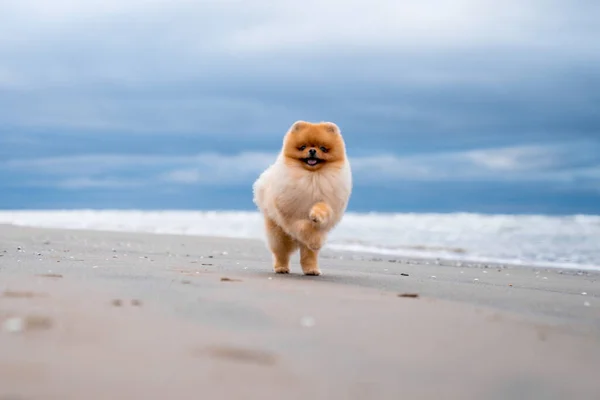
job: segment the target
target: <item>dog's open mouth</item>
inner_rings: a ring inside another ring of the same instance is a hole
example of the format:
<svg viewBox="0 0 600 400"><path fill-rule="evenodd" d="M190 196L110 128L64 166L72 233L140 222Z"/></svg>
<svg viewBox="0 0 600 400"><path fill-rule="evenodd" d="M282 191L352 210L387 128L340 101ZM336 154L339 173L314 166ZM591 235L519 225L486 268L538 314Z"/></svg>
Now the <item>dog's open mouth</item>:
<svg viewBox="0 0 600 400"><path fill-rule="evenodd" d="M315 166L323 162L323 160L316 157L308 157L310 158L305 158L301 160L310 166Z"/></svg>

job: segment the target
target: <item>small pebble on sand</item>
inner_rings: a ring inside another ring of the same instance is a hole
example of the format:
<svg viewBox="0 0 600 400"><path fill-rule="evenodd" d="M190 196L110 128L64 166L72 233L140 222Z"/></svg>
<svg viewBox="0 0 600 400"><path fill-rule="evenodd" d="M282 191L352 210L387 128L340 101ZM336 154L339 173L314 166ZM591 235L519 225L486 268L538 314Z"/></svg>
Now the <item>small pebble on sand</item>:
<svg viewBox="0 0 600 400"><path fill-rule="evenodd" d="M398 297L411 298L417 298L420 296L416 293L402 293L397 295Z"/></svg>
<svg viewBox="0 0 600 400"><path fill-rule="evenodd" d="M41 297L45 297L48 295L47 294L35 292L27 291L21 291L7 290L2 293L2 297L13 298L28 298Z"/></svg>
<svg viewBox="0 0 600 400"><path fill-rule="evenodd" d="M28 316L24 318L19 317L15 317L9 318L4 322L3 327L4 330L10 333L17 333L22 332L26 330L41 330L50 329L52 326L52 320L47 317L33 315L35 316Z"/></svg>
<svg viewBox="0 0 600 400"><path fill-rule="evenodd" d="M583 292L580 294L584 295L587 295L587 292Z"/></svg>
<svg viewBox="0 0 600 400"><path fill-rule="evenodd" d="M222 277L221 276L220 281L225 282L241 282L241 280L240 279L224 277Z"/></svg>
<svg viewBox="0 0 600 400"><path fill-rule="evenodd" d="M61 274L52 273L48 273L46 274L38 274L37 276L41 277L50 278L63 278L63 275Z"/></svg>
<svg viewBox="0 0 600 400"><path fill-rule="evenodd" d="M301 326L309 328L314 326L315 324L316 323L314 318L309 316L304 316L306 317L302 317L300 322L301 324Z"/></svg>
<svg viewBox="0 0 600 400"><path fill-rule="evenodd" d="M47 317L38 315L31 315L25 317L24 322L24 326L26 330L44 330L52 328L53 323L51 319Z"/></svg>
<svg viewBox="0 0 600 400"><path fill-rule="evenodd" d="M22 318L18 317L11 317L13 318L9 318L4 322L3 327L4 330L10 333L17 333L23 331L24 327L24 322Z"/></svg>

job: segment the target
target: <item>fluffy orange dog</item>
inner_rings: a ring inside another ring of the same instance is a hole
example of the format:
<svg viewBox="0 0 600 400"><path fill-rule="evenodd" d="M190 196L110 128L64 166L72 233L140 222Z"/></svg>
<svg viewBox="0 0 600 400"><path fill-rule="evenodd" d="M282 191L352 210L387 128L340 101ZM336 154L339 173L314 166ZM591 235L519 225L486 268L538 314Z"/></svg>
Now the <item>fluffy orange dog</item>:
<svg viewBox="0 0 600 400"><path fill-rule="evenodd" d="M300 262L304 275L319 275L318 254L326 239L327 233L339 223L346 209L352 189L352 179L350 165L346 155L345 144L338 126L330 122L313 123L302 121L298 121L293 124L284 137L283 146L275 162L262 173L253 186L254 201L264 216L268 244L273 256L275 273L289 273L290 255L300 248Z"/></svg>

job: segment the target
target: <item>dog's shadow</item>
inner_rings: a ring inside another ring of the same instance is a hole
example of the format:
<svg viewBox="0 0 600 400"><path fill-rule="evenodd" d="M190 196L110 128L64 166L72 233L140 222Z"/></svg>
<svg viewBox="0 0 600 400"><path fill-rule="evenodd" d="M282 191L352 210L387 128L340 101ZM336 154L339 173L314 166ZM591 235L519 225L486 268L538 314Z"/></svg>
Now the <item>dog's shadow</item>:
<svg viewBox="0 0 600 400"><path fill-rule="evenodd" d="M307 281L307 280L312 281L336 282L340 279L334 275L328 274L323 274L318 276L312 275L305 275L301 272L292 272L284 274L278 273L271 271L256 271L251 273L252 275L262 277L284 280Z"/></svg>
<svg viewBox="0 0 600 400"><path fill-rule="evenodd" d="M316 283L331 284L346 286L352 286L366 288L371 288L393 290L398 290L402 288L403 284L403 280L394 276L397 279L388 280L387 285L383 285L377 280L364 275L360 276L349 274L340 274L330 271L318 276L304 275L301 271L291 272L287 274L278 274L272 271L253 271L249 273L255 277L265 278L280 281L290 280L296 282L309 282L312 284Z"/></svg>

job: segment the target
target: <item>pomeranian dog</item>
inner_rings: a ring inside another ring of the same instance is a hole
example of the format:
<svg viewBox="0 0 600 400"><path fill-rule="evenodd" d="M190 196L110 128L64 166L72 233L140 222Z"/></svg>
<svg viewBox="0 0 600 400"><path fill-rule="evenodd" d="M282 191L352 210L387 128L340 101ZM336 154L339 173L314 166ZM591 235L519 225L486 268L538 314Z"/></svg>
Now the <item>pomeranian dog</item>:
<svg viewBox="0 0 600 400"><path fill-rule="evenodd" d="M268 246L273 256L273 267L276 273L290 273L290 257L296 250L300 249L300 264L305 275L320 275L318 256L328 234L340 221L346 210L352 188L352 178L350 164L347 158L345 144L338 126L331 122L314 123L303 121L296 121L284 135L283 146L275 162L262 173L253 185L254 202L264 216L266 233Z"/></svg>

